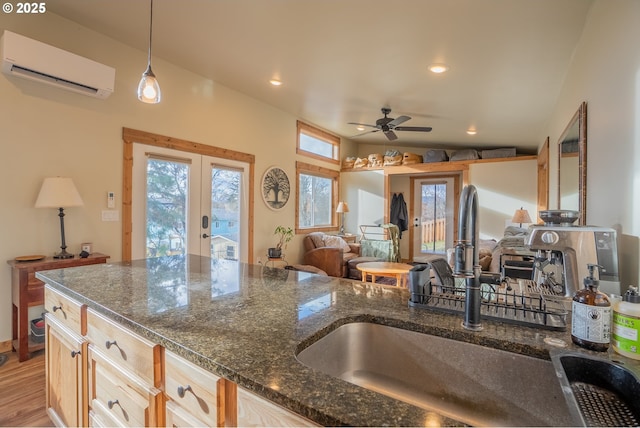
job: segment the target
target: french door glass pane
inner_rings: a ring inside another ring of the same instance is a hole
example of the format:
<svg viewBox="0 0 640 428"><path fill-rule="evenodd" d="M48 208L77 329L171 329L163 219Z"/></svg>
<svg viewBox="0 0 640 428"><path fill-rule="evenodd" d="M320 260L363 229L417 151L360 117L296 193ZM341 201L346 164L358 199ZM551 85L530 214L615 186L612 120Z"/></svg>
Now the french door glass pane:
<svg viewBox="0 0 640 428"><path fill-rule="evenodd" d="M446 184L423 184L422 187L421 225L422 223L421 236L421 251L432 253L446 253L446 199Z"/></svg>
<svg viewBox="0 0 640 428"><path fill-rule="evenodd" d="M332 215L331 209L332 193L332 179L310 175L300 174L299 223L300 227L306 227L327 226L331 225Z"/></svg>
<svg viewBox="0 0 640 428"><path fill-rule="evenodd" d="M146 228L146 257L158 257L168 255L185 254L186 250L187 203L188 188L189 164L159 159L148 158L147 163Z"/></svg>
<svg viewBox="0 0 640 428"><path fill-rule="evenodd" d="M211 257L218 259L238 260L240 224L240 214L242 171L216 167L212 169L211 187L212 191L211 204Z"/></svg>

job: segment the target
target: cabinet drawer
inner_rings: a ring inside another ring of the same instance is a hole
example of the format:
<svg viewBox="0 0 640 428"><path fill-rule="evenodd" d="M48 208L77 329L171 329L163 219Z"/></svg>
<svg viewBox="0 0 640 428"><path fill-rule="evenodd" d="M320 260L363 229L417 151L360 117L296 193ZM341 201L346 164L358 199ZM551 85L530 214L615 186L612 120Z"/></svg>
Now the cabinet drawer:
<svg viewBox="0 0 640 428"><path fill-rule="evenodd" d="M189 414L203 422L208 426L219 426L218 414L222 412L218 407L218 382L220 378L169 351L165 350L165 394L177 405L183 408Z"/></svg>
<svg viewBox="0 0 640 428"><path fill-rule="evenodd" d="M118 325L90 309L87 312L87 330L86 334L90 342L113 360L113 362L130 370L151 385L159 387L161 379L161 347Z"/></svg>
<svg viewBox="0 0 640 428"><path fill-rule="evenodd" d="M124 426L156 426L163 421L160 417L162 406L162 394L160 390L151 386L134 374L111 363L109 358L103 354L91 344L89 348L90 366L90 390L91 408L103 420L115 419Z"/></svg>
<svg viewBox="0 0 640 428"><path fill-rule="evenodd" d="M96 414L93 410L89 412L88 420L89 418L89 427L107 428L112 427L119 427L123 426L120 422L113 418L108 415L109 411L105 409ZM92 404L97 407L101 407L101 404L95 399Z"/></svg>
<svg viewBox="0 0 640 428"><path fill-rule="evenodd" d="M238 386L237 391L237 425L244 427L256 427L271 426L288 427L317 426L317 424L299 415L281 407L250 392Z"/></svg>
<svg viewBox="0 0 640 428"><path fill-rule="evenodd" d="M214 426L199 420L195 418L184 409L172 401L166 402L166 418L165 427L172 427L180 428L184 427L197 427Z"/></svg>
<svg viewBox="0 0 640 428"><path fill-rule="evenodd" d="M44 292L45 298L45 310L63 324L77 334L84 335L86 330L86 306L76 301L65 296L58 291L47 285Z"/></svg>

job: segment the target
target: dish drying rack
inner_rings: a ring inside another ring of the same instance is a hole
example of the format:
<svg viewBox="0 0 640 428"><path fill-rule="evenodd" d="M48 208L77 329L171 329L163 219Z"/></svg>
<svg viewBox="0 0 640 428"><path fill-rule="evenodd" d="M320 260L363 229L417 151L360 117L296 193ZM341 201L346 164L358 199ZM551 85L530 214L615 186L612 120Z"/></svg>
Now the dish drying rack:
<svg viewBox="0 0 640 428"><path fill-rule="evenodd" d="M488 284L482 284L481 318L553 330L566 331L568 311L565 307L566 299L556 294L552 289L542 286L531 280L520 280L516 283L506 283L502 286L498 287ZM466 291L464 283L456 284L457 280L453 285L432 285L430 282L424 285L410 285L410 292L409 307L425 308L458 313L464 313Z"/></svg>

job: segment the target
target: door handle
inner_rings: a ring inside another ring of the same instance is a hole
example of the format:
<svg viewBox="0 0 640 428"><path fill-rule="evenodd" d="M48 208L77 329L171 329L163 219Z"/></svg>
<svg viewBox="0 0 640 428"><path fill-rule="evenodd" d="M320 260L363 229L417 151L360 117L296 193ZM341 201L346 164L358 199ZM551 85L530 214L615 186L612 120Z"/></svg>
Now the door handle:
<svg viewBox="0 0 640 428"><path fill-rule="evenodd" d="M202 216L202 227L203 229L207 229L209 226L209 220L207 215L203 215L205 216Z"/></svg>
<svg viewBox="0 0 640 428"><path fill-rule="evenodd" d="M211 235L209 235L205 233L203 235L202 233L202 238L207 238Z"/></svg>

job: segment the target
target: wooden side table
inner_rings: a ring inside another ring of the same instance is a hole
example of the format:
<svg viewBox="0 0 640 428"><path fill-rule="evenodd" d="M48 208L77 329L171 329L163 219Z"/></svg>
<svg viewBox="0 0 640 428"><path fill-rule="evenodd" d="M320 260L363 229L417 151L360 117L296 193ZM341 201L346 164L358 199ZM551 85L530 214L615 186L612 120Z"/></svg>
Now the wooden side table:
<svg viewBox="0 0 640 428"><path fill-rule="evenodd" d="M45 343L37 343L30 340L30 322L28 318L29 307L44 305L44 283L35 277L35 273L39 271L50 270L105 263L110 256L99 253L93 253L87 258L57 259L50 257L34 261L22 261L10 260L6 262L11 266L12 284L13 319L13 348L18 354L19 362L29 359L30 353L44 348Z"/></svg>
<svg viewBox="0 0 640 428"><path fill-rule="evenodd" d="M356 243L356 235L346 233L348 234L338 234L337 236L341 237L344 240L348 243Z"/></svg>
<svg viewBox="0 0 640 428"><path fill-rule="evenodd" d="M376 276L383 276L396 278L396 286L401 287L407 287L407 277L409 272L414 266L405 263L387 262L365 262L357 265L357 269L362 272L362 282L366 282L368 274L372 279L372 283L376 283Z"/></svg>

